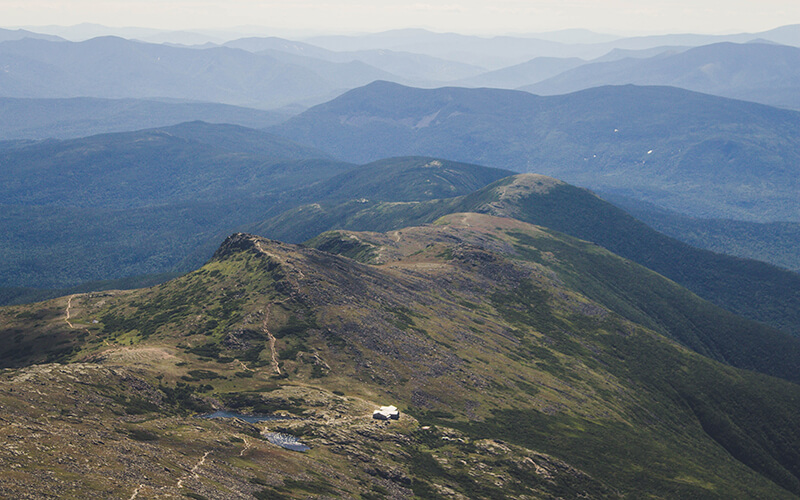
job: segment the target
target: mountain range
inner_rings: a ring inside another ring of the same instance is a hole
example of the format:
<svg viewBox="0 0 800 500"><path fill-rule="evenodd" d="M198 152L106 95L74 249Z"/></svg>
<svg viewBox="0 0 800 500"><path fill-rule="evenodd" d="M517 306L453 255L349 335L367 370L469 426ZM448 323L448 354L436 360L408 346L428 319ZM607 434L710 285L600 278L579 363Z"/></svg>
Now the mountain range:
<svg viewBox="0 0 800 500"><path fill-rule="evenodd" d="M484 68L416 53L395 51L382 49L342 52L331 51L306 43L274 37L250 37L227 42L223 46L265 54L290 62L301 61L312 66L325 61L335 63L350 63L358 61L383 71L399 80L422 83L451 81L476 75L485 71Z"/></svg>
<svg viewBox="0 0 800 500"><path fill-rule="evenodd" d="M761 40L784 45L800 46L800 25L790 25L762 32L725 35L681 34L624 37L599 37L595 34L575 33L566 36L533 34L525 36L499 36L489 37L471 36L454 33L437 33L420 29L405 29L360 35L344 35L313 37L303 41L332 51L350 51L384 49L419 53L476 65L492 70L521 63L537 57L577 57L585 59L598 58L616 49L631 50L643 50L669 46L699 46L723 42L744 43Z"/></svg>
<svg viewBox="0 0 800 500"><path fill-rule="evenodd" d="M539 37L513 36L487 38L416 30L401 30L356 37L322 37L303 41L274 37L247 37L230 40L210 39L199 33L172 33L185 44L166 43L171 35L143 32L119 30L131 40L106 35L114 30L95 28L96 37L76 42L22 30L0 32L0 96L34 98L89 97L111 99L171 99L219 103L268 109L302 109L328 100L348 90L379 80L430 88L447 84L472 87L522 88L536 93L557 94L600 85L629 83L668 85L796 109L796 74L791 70L800 40L795 26L769 32L713 37L702 35L620 38L577 33Z"/></svg>
<svg viewBox="0 0 800 500"><path fill-rule="evenodd" d="M526 91L541 95L557 95L605 85L620 85L624 84L672 86L709 94L795 109L800 109L799 91L800 85L800 48L773 44L753 43L740 44L720 43L693 48L673 54L661 54L645 59L628 58L615 61L585 64L565 71L551 78L520 88Z"/></svg>
<svg viewBox="0 0 800 500"><path fill-rule="evenodd" d="M26 38L30 38L57 41L64 41L64 39L56 36L48 35L27 30L19 29L12 30L0 28L0 41L9 41L20 40Z"/></svg>
<svg viewBox="0 0 800 500"><path fill-rule="evenodd" d="M622 211L585 191L563 184L545 196L518 195L512 200L503 194L506 185L517 185L510 171L423 157L387 159L359 167L326 159L322 153L252 129L196 122L168 128L58 142L50 141L0 151L7 166L6 211L1 221L7 234L18 235L3 244L5 287L67 287L87 281L189 270L203 262L229 227L241 227L253 233L298 243L328 229L391 230L411 224L428 223L451 212L485 212L540 224L595 243L663 274L722 307L796 335L800 330L796 290L800 285L797 275L771 266L701 251L656 232ZM25 289L8 297L31 295ZM112 180L127 175L125 184Z"/></svg>
<svg viewBox="0 0 800 500"><path fill-rule="evenodd" d="M469 78L465 78L457 81L458 86L469 87L483 87L513 89L554 77L574 68L586 64L585 60L578 58L566 58L538 57L526 62L473 76Z"/></svg>
<svg viewBox="0 0 800 500"><path fill-rule="evenodd" d="M282 62L269 56L225 47L215 47L204 50L138 42L115 37L101 37L81 42L57 42L29 39L0 43L0 65L5 69L0 75L0 95L7 97L46 98L91 97L115 99L124 98L164 98L221 103L261 108L274 108L299 102L322 102L353 86L362 85L387 75L379 70L358 64L342 65L330 64L318 72L299 65Z"/></svg>
<svg viewBox="0 0 800 500"><path fill-rule="evenodd" d="M133 131L151 128L164 127L192 121L230 124L259 129L285 121L287 114L211 103L186 103L131 99L103 99L84 97L68 99L42 99L0 98L0 140L39 139L51 138L60 139L77 138L106 133Z"/></svg>
<svg viewBox="0 0 800 500"><path fill-rule="evenodd" d="M541 173L599 191L628 196L693 216L758 221L800 221L797 193L798 133L800 113L666 87L600 87L561 96L539 96L507 90L448 88L424 90L386 82L377 82L310 109L269 130L298 142L312 145L346 161L361 163L387 156L428 155L523 172Z"/></svg>
<svg viewBox="0 0 800 500"><path fill-rule="evenodd" d="M107 36L78 42L24 31L0 30L0 497L15 498L374 499L637 498L799 498L800 489L800 267L795 249L800 240L800 115L793 105L799 26L755 34L617 37L580 30L486 38L420 30L289 40L253 27L237 33L119 29L137 41ZM101 25L41 29L70 38L114 32Z"/></svg>

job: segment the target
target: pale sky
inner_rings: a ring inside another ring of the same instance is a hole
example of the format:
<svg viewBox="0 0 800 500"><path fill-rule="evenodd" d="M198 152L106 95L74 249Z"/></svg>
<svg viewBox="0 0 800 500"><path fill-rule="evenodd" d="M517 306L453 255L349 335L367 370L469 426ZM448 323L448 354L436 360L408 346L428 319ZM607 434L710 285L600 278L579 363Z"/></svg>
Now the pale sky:
<svg viewBox="0 0 800 500"><path fill-rule="evenodd" d="M115 26L134 26L164 29L219 29L245 25L328 32L375 32L394 28L419 27L439 31L484 34L526 33L552 31L570 28L584 28L602 32L625 33L647 32L662 33L714 33L757 32L789 24L800 24L800 0L431 0L281 0L0 0L0 26L72 25L86 22Z"/></svg>

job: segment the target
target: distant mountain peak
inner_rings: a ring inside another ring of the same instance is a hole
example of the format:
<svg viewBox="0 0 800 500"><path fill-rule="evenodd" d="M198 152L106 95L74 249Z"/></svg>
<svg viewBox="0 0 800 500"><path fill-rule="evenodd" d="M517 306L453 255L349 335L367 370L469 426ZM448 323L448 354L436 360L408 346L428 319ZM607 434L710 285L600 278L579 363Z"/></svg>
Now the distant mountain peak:
<svg viewBox="0 0 800 500"><path fill-rule="evenodd" d="M547 194L558 186L567 184L555 178L539 174L526 173L513 176L511 183L500 186L495 189L499 196L499 200L508 199L514 199L531 194Z"/></svg>

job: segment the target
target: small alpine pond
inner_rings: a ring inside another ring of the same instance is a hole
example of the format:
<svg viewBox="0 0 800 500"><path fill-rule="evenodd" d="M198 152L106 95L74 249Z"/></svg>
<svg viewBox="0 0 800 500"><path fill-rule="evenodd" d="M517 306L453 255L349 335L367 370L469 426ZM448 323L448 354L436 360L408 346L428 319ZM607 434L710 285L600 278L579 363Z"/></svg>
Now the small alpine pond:
<svg viewBox="0 0 800 500"><path fill-rule="evenodd" d="M310 450L310 447L302 443L295 437L289 434L269 432L264 432L262 435L270 442L283 448L294 451L303 452ZM206 415L201 415L202 418L237 418L252 424L265 421L286 420L292 419L292 417L284 417L269 415L249 415L233 412L220 410Z"/></svg>

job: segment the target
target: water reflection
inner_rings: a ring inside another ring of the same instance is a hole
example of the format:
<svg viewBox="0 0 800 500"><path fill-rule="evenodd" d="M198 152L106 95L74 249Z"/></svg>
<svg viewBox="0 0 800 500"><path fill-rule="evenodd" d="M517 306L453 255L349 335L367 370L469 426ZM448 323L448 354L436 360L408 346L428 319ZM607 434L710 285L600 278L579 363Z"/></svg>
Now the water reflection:
<svg viewBox="0 0 800 500"><path fill-rule="evenodd" d="M310 447L302 443L295 437L291 435L280 433L275 433L269 432L263 434L268 441L283 448L294 451L303 452L310 450Z"/></svg>
<svg viewBox="0 0 800 500"><path fill-rule="evenodd" d="M303 452L310 450L310 447L302 443L295 437L288 434L269 432L265 432L261 434L270 442L283 448L294 451ZM223 410L200 416L203 418L235 418L240 419L249 423L256 423L265 421L286 420L291 420L293 417L284 417L269 415L248 415Z"/></svg>

